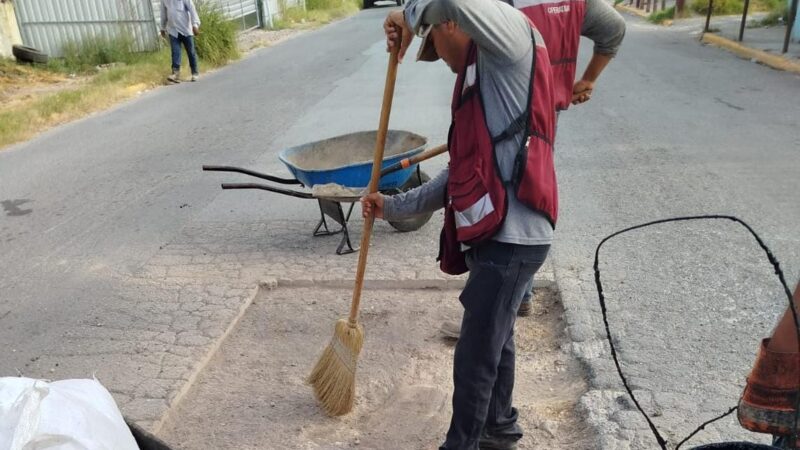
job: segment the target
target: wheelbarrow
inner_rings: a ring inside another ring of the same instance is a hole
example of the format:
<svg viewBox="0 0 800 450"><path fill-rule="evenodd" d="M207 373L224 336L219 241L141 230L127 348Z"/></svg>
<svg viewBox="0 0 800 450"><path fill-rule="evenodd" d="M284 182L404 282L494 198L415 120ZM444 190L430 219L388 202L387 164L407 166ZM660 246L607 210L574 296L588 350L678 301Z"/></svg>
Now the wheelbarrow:
<svg viewBox="0 0 800 450"><path fill-rule="evenodd" d="M342 239L336 250L337 255L352 253L357 250L352 245L347 225L355 203L360 199L362 190L369 184L372 166L372 158L377 132L368 131L342 135L286 149L280 152L278 156L295 178L285 178L232 166L203 165L203 171L233 172L252 176L273 183L224 183L220 186L225 190L240 189L258 189L302 199L317 200L320 212L320 219L313 232L313 236L325 236L343 233ZM428 139L410 132L398 130L388 130L379 191L387 195L392 195L411 190L427 181L431 178L419 168L419 162L447 151L444 145L423 153ZM389 221L390 226L401 232L416 231L431 219L432 212L405 219ZM326 217L338 224L339 228L334 230L330 228ZM281 186L298 185L306 189L292 189ZM324 188L329 186L344 188L329 190ZM345 210L341 204L349 204Z"/></svg>

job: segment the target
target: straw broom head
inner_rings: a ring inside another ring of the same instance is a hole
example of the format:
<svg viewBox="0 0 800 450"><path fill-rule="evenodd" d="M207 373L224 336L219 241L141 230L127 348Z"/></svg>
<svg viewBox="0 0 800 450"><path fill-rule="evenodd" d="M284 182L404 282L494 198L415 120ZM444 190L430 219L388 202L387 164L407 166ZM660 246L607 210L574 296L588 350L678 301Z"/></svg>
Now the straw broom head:
<svg viewBox="0 0 800 450"><path fill-rule="evenodd" d="M323 352L308 379L308 383L313 387L315 396L327 414L333 416L339 416L350 412L354 406L355 394L355 375L357 360L363 346L364 336L363 327L357 322L352 322L346 319L339 319L336 324L333 338Z"/></svg>

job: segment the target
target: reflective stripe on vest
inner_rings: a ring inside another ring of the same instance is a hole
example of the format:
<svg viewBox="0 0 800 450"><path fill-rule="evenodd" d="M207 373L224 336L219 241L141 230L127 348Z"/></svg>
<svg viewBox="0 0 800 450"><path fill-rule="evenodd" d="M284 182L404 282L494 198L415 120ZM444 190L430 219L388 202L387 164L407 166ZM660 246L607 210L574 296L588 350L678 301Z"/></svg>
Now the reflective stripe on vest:
<svg viewBox="0 0 800 450"><path fill-rule="evenodd" d="M457 228L466 228L474 226L490 214L495 211L494 206L488 193L487 193L466 209L460 211L454 209L456 225Z"/></svg>
<svg viewBox="0 0 800 450"><path fill-rule="evenodd" d="M453 213L454 219L450 224L451 229L445 228L445 233L455 233L457 241L472 244L488 239L496 233L504 219L507 207L507 200L503 183L496 174L494 159L494 147L486 124L480 92L480 77L477 70L477 47L471 43L465 66L458 75L454 89L451 109L452 115L452 125L448 140L448 151L450 155L450 165L447 186L447 208Z"/></svg>

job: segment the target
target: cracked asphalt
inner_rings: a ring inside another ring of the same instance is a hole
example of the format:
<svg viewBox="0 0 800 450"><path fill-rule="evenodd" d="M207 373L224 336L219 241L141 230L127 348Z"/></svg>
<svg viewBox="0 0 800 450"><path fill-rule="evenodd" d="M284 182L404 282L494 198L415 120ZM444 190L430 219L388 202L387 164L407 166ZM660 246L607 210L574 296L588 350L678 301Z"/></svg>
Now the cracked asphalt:
<svg viewBox="0 0 800 450"><path fill-rule="evenodd" d="M50 378L98 377L113 393L125 415L157 432L169 408L183 397L205 363L248 306L260 284L349 286L357 258L333 254L339 237L311 237L319 215L314 202L253 191L220 192L219 182L249 180L244 176L202 173L201 164L230 164L286 175L276 153L291 145L376 126L386 64L379 25L387 9L377 9L258 51L240 62L204 76L201 82L158 89L108 111L49 131L28 142L0 152L0 304L0 374ZM590 389L582 401L582 412L596 431L599 449L656 448L643 419L632 409L613 370L603 335L591 269L594 248L602 237L625 226L673 215L723 212L739 216L759 231L785 267L790 284L800 276L800 134L795 113L800 78L743 61L718 49L700 46L688 30L659 28L629 17L628 35L620 55L603 76L591 102L561 115L557 152L562 207L556 242L540 283L556 283L564 303L572 351L582 360L590 377ZM776 281L750 238L729 224L695 223L648 230L610 242L602 261L613 329L623 364L642 402L673 444L698 422L734 404L760 338L767 333L783 306ZM376 225L367 277L373 285L458 286L459 280L440 275L433 260L441 215L436 213L430 223L415 233L400 235L383 222ZM449 118L449 91L454 77L441 65L411 63L401 65L391 126L428 136L431 146L444 142ZM717 441L732 437L756 440L729 421L698 436L692 443ZM423 166L432 175L447 162L439 158ZM358 242L361 220L353 219L354 242Z"/></svg>

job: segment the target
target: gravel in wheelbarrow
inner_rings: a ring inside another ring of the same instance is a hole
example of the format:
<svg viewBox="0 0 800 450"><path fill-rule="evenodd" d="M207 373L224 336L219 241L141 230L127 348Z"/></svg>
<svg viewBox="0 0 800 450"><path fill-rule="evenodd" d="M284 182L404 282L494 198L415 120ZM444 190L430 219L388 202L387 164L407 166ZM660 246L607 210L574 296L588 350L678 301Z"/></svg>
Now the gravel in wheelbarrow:
<svg viewBox="0 0 800 450"><path fill-rule="evenodd" d="M288 148L280 152L278 157L301 184L310 188L316 185L333 183L349 188L364 188L369 184L372 166L372 158L377 137L377 131L367 131L347 134ZM389 130L387 135L383 163L383 167L388 167L403 159L421 153L427 143L427 138L407 131ZM396 189L406 183L414 171L414 167L409 167L381 177L379 190Z"/></svg>

